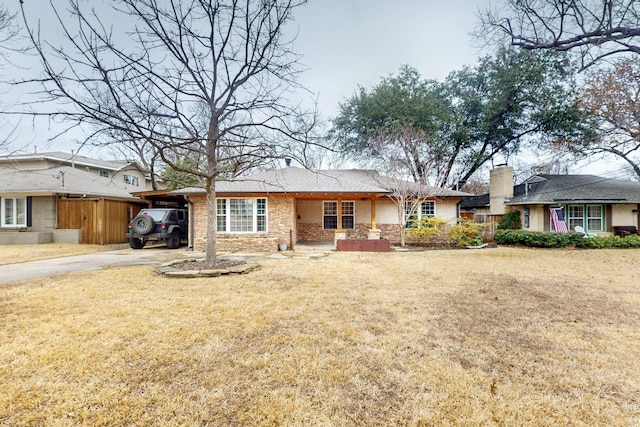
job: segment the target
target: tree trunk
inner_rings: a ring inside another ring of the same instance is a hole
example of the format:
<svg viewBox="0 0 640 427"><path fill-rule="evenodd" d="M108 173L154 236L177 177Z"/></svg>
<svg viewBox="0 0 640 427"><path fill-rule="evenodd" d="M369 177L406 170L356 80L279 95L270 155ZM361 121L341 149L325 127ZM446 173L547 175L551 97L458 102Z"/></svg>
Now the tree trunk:
<svg viewBox="0 0 640 427"><path fill-rule="evenodd" d="M206 203L207 205L207 234L205 250L205 264L210 267L215 267L217 262L217 253L216 249L217 237L217 215L216 202L215 179L208 180L206 185L207 199Z"/></svg>
<svg viewBox="0 0 640 427"><path fill-rule="evenodd" d="M216 191L215 184L217 176L217 155L216 151L219 134L219 122L213 113L209 123L206 147L207 165L207 179L206 183L207 203L207 235L205 259L206 266L215 267L217 262L217 251L216 247L217 239L217 218Z"/></svg>

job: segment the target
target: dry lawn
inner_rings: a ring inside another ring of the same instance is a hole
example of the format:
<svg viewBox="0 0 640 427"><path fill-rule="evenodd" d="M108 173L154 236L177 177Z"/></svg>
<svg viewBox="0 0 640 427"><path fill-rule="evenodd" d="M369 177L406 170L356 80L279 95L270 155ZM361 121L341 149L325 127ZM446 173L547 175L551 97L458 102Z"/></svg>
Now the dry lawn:
<svg viewBox="0 0 640 427"><path fill-rule="evenodd" d="M129 246L117 245L91 245L69 244L39 244L37 245L0 245L0 265L55 258L58 257L85 254L103 251L111 250Z"/></svg>
<svg viewBox="0 0 640 427"><path fill-rule="evenodd" d="M247 275L206 279L171 279L155 276L151 267L127 267L14 284L0 288L0 425L93 426L190 426L221 425L352 426L405 425L520 426L524 425L631 426L640 424L640 250L581 251L499 248L473 251L434 251L384 254L336 253L321 259L264 260L262 269Z"/></svg>

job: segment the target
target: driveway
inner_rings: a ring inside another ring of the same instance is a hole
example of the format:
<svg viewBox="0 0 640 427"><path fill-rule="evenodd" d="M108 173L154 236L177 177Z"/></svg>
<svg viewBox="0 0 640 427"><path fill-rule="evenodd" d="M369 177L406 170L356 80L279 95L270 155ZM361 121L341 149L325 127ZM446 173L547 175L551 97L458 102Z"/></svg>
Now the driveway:
<svg viewBox="0 0 640 427"><path fill-rule="evenodd" d="M193 253L180 250L171 250L164 247L150 247L141 250L123 249L81 255L12 264L0 265L0 284L5 284L10 282L27 280L35 278L59 275L71 272L97 270L105 266L118 265L116 266L136 265L155 264L174 259L187 254L193 255Z"/></svg>

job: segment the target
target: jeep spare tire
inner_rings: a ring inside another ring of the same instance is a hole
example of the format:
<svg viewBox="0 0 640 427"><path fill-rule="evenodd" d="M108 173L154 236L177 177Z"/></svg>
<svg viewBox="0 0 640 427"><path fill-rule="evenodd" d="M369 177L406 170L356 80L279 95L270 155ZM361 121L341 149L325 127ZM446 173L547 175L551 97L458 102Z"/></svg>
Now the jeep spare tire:
<svg viewBox="0 0 640 427"><path fill-rule="evenodd" d="M136 233L143 235L149 234L152 230L154 226L154 222L153 218L148 215L140 215L133 220L132 226L132 230Z"/></svg>

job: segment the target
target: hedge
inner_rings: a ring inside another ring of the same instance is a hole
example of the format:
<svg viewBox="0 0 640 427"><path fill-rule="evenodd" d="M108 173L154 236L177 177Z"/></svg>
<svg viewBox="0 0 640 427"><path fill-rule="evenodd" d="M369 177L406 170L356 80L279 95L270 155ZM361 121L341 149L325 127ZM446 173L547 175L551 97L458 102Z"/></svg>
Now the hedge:
<svg viewBox="0 0 640 427"><path fill-rule="evenodd" d="M568 246L574 246L578 248L604 249L607 248L640 248L640 236L636 235L631 235L623 238L616 236L605 236L585 237L584 234L576 232L561 233L551 232L541 232L521 230L497 230L493 240L500 244L520 245L532 247L549 248L564 248Z"/></svg>

